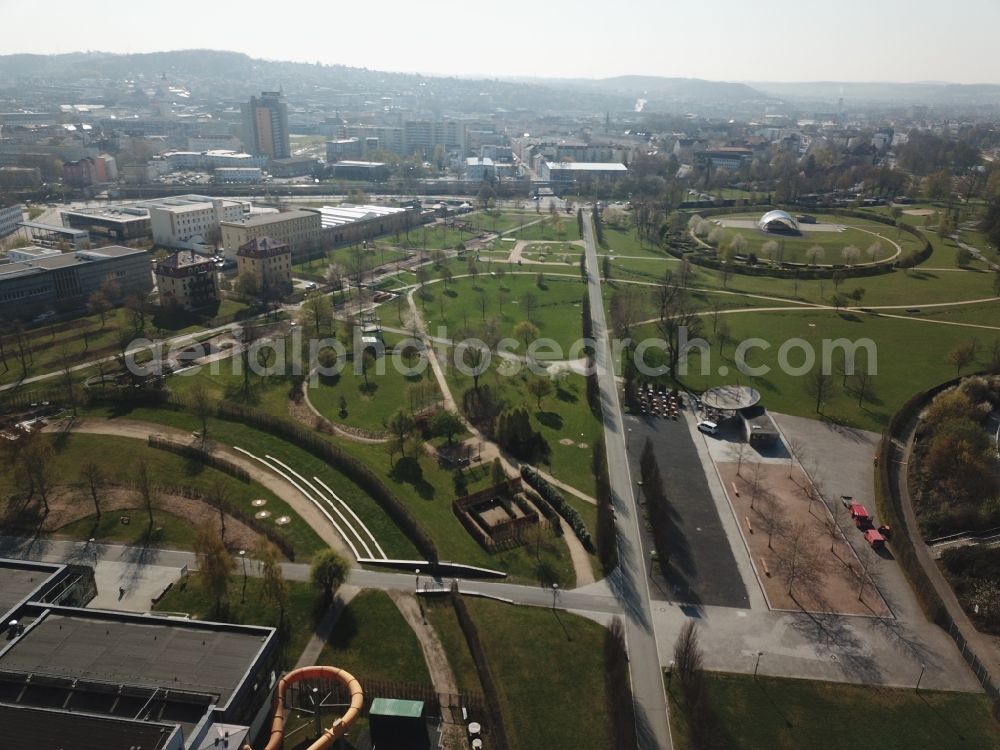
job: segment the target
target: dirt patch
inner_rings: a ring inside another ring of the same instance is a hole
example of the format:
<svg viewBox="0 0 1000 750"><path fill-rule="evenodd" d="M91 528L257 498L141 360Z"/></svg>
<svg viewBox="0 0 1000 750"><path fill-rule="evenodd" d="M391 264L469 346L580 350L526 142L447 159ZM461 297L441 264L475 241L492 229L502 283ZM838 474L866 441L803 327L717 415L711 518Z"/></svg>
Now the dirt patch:
<svg viewBox="0 0 1000 750"><path fill-rule="evenodd" d="M772 608L883 617L891 614L883 599L874 587L882 559L873 552L864 554L863 563L838 531L838 525L847 533L858 533L845 513L835 520L819 498L810 499L812 484L797 466L791 471L785 463L762 463L754 465L744 462L739 476L736 463L717 463L724 486L736 512L742 534L749 547L752 560ZM754 494L755 469L757 473L757 490ZM870 574L862 573L866 565Z"/></svg>
<svg viewBox="0 0 1000 750"><path fill-rule="evenodd" d="M92 515L95 510L90 496L69 488L59 488L49 499L50 512L46 515L42 524L41 531L58 537L60 528ZM203 501L170 494L158 494L153 509L168 513L196 526L208 523L218 523L218 512ZM117 514L127 510L132 517L132 523L137 529L137 537L146 526L146 513L141 499L136 492L121 488L105 488L101 494L101 509L103 514ZM260 535L230 515L226 517L226 545L233 549L249 549L256 541Z"/></svg>
<svg viewBox="0 0 1000 750"><path fill-rule="evenodd" d="M907 215L916 216L930 216L938 212L934 209L908 209L903 211L903 214Z"/></svg>

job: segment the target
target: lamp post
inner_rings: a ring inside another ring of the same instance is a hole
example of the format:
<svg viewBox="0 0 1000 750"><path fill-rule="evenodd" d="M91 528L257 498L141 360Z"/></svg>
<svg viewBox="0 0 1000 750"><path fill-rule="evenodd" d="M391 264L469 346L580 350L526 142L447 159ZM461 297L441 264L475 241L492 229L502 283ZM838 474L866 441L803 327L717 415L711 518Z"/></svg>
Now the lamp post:
<svg viewBox="0 0 1000 750"><path fill-rule="evenodd" d="M243 572L243 583L241 597L241 604L245 604L245 594L247 582L246 555L246 549L240 549L238 553L241 559Z"/></svg>
<svg viewBox="0 0 1000 750"><path fill-rule="evenodd" d="M415 572L415 591L418 592L419 590L419 581L420 569L416 567Z"/></svg>
<svg viewBox="0 0 1000 750"><path fill-rule="evenodd" d="M915 691L919 691L919 688L926 669L926 665L921 663L921 668L915 688Z"/></svg>
<svg viewBox="0 0 1000 750"><path fill-rule="evenodd" d="M630 448L630 442L632 430L632 428L627 428L626 443L626 445L627 453Z"/></svg>
<svg viewBox="0 0 1000 750"><path fill-rule="evenodd" d="M762 651L758 651L756 655L757 657L754 670L753 679L756 680L761 657L762 657L763 653Z"/></svg>
<svg viewBox="0 0 1000 750"><path fill-rule="evenodd" d="M557 583L553 582L551 585L553 594L553 599L552 608L554 612L556 605L556 601L559 587Z"/></svg>

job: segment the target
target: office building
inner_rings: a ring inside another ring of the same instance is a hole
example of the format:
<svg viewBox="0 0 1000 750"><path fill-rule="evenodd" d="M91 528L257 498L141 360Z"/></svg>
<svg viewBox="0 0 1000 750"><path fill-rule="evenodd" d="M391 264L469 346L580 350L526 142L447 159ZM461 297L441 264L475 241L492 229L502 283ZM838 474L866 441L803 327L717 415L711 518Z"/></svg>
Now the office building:
<svg viewBox="0 0 1000 750"><path fill-rule="evenodd" d="M28 317L47 310L68 310L84 305L90 295L110 281L115 292L111 304L121 303L130 292L146 294L152 289L152 279L150 257L148 251L112 245L101 248L64 253L0 265L0 314L16 317Z"/></svg>
<svg viewBox="0 0 1000 750"><path fill-rule="evenodd" d="M250 202L192 195L161 199L148 205L153 241L164 247L186 249L200 249L221 239L220 221L238 221L251 210Z"/></svg>
<svg viewBox="0 0 1000 750"><path fill-rule="evenodd" d="M173 172L186 170L207 171L223 168L256 168L261 169L267 164L267 158L237 151L221 150L210 150L201 152L189 151L171 151L154 158L150 163L159 174L167 174Z"/></svg>
<svg viewBox="0 0 1000 750"><path fill-rule="evenodd" d="M248 103L241 106L243 121L243 134L242 139L244 147L253 154L274 159L289 158L290 151L287 106L281 92L263 92L260 97L252 97Z"/></svg>
<svg viewBox="0 0 1000 750"><path fill-rule="evenodd" d="M388 180L390 172L388 167L385 163L379 162L348 160L344 160L330 165L330 172L332 177L337 179L373 182L382 182Z"/></svg>
<svg viewBox="0 0 1000 750"><path fill-rule="evenodd" d="M344 160L360 160L363 154L364 145L360 138L355 137L350 138L326 141L326 161L331 164Z"/></svg>
<svg viewBox="0 0 1000 750"><path fill-rule="evenodd" d="M313 257L321 251L321 215L317 210L299 209L279 213L250 215L238 221L225 221L220 223L222 234L222 242L226 258L233 259L237 258L237 250L255 237L265 237L288 244L295 262Z"/></svg>
<svg viewBox="0 0 1000 750"><path fill-rule="evenodd" d="M263 172L261 168L257 167L221 167L213 170L213 181L217 184L260 184L263 180Z"/></svg>
<svg viewBox="0 0 1000 750"><path fill-rule="evenodd" d="M255 274L259 278L262 297L271 298L289 293L292 288L292 273L291 268L292 254L288 244L265 236L257 236L238 248L236 255L238 272L241 276L247 273Z"/></svg>
<svg viewBox="0 0 1000 750"><path fill-rule="evenodd" d="M24 207L17 203L4 207L0 207L0 238L4 238L16 231L18 225L22 220Z"/></svg>
<svg viewBox="0 0 1000 750"><path fill-rule="evenodd" d="M5 625L14 621L0 647L0 722L4 750L38 750L42 748L181 750L234 749L258 740L271 709L270 699L280 656L278 640L273 628L207 622L83 608L98 593L91 568L0 559L0 614Z"/></svg>
<svg viewBox="0 0 1000 750"><path fill-rule="evenodd" d="M587 162L552 162L542 161L538 170L538 175L541 180L545 180L555 183L569 184L587 180L606 181L613 181L625 176L628 171L627 167L621 163Z"/></svg>
<svg viewBox="0 0 1000 750"><path fill-rule="evenodd" d="M370 205L342 204L338 206L324 206L318 210L321 218L323 246L337 246L358 243L364 240L387 234L404 232L417 227L420 222L419 209Z"/></svg>
<svg viewBox="0 0 1000 750"><path fill-rule="evenodd" d="M218 302L218 292L215 263L212 259L197 254L189 250L183 250L155 263L153 269L161 306L168 307L175 306L190 310L207 306Z"/></svg>
<svg viewBox="0 0 1000 750"><path fill-rule="evenodd" d="M300 156L280 159L273 159L269 161L267 168L271 175L276 178L288 178L304 176L310 176L317 172L319 165L318 160L312 157L304 157Z"/></svg>

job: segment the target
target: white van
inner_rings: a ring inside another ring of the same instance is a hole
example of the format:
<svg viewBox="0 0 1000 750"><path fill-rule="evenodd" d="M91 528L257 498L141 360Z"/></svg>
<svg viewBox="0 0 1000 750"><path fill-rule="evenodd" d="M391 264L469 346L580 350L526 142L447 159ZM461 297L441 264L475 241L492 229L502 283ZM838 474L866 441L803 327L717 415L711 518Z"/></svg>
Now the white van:
<svg viewBox="0 0 1000 750"><path fill-rule="evenodd" d="M707 420L703 420L698 423L697 428L702 432L709 435L716 435L718 428L717 423Z"/></svg>

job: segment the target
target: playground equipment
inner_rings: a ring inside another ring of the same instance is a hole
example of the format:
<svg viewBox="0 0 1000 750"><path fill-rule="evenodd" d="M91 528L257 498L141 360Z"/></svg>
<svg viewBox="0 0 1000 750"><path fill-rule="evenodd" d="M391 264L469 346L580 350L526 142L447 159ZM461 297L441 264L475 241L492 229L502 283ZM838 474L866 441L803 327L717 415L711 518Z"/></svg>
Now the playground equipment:
<svg viewBox="0 0 1000 750"><path fill-rule="evenodd" d="M284 741L285 723L289 709L285 705L285 693L289 686L300 681L328 678L339 680L350 692L350 705L343 715L335 720L307 750L323 750L332 746L333 742L345 733L359 716L363 706L363 691L359 682L354 676L344 670L330 666L311 666L293 670L280 678L275 692L272 725L268 741L263 750L280 750ZM254 750L248 743L242 750Z"/></svg>

